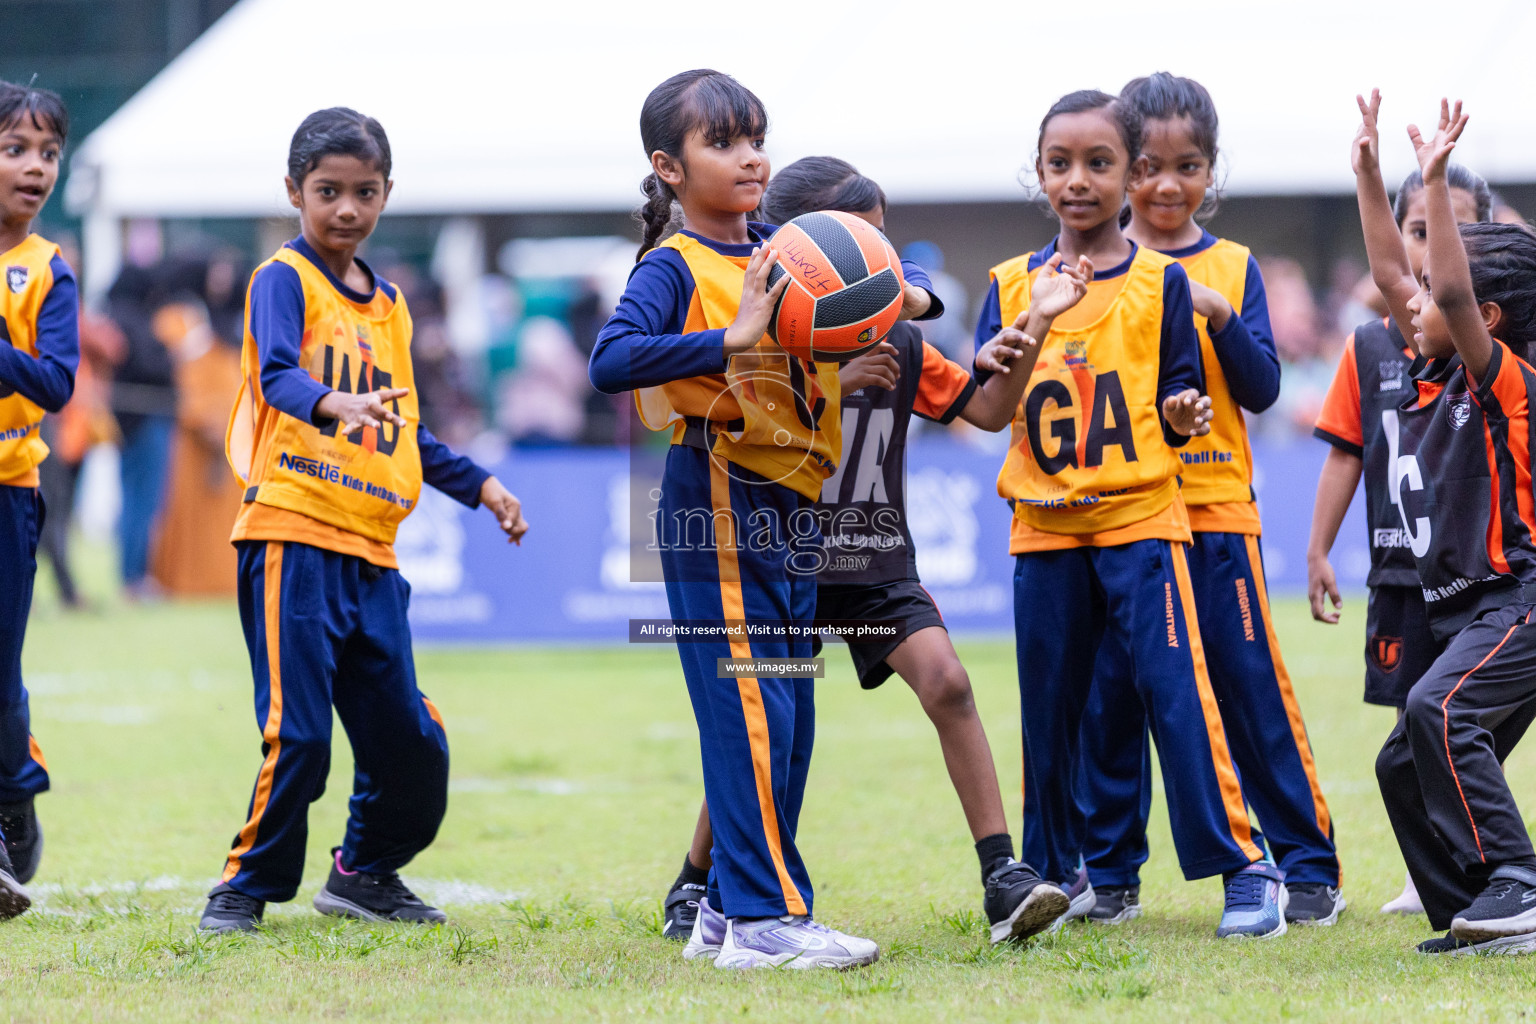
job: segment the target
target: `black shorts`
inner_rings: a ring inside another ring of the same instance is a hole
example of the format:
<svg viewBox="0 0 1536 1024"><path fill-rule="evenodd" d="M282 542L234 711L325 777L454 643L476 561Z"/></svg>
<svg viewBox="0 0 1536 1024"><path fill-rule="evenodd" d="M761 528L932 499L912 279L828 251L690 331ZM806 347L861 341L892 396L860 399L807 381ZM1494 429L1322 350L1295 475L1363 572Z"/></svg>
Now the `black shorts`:
<svg viewBox="0 0 1536 1024"><path fill-rule="evenodd" d="M1367 627L1365 701L1372 704L1404 708L1410 690L1446 648L1446 643L1435 638L1428 624L1422 590L1418 587L1385 585L1371 588L1367 616Z"/></svg>
<svg viewBox="0 0 1536 1024"><path fill-rule="evenodd" d="M884 585L827 585L818 587L816 618L820 620L900 620L902 625L894 637L873 642L849 642L848 646L861 686L866 689L877 688L895 672L884 660L908 637L919 630L932 626L944 626L943 620L932 598L917 580L906 580Z"/></svg>

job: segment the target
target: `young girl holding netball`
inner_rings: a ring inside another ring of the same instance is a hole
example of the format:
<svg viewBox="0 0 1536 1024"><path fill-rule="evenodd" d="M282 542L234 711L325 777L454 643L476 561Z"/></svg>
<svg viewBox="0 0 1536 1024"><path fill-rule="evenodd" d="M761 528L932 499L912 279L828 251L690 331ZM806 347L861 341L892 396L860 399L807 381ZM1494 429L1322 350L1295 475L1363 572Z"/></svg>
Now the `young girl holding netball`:
<svg viewBox="0 0 1536 1024"><path fill-rule="evenodd" d="M1177 260L1189 277L1212 416L1209 432L1182 448L1181 491L1194 537L1187 556L1207 666L1233 758L1286 882L1288 922L1332 925L1344 906L1330 815L1321 791L1299 705L1278 648L1260 551L1260 519L1252 488L1254 468L1242 411L1263 412L1279 394L1280 374L1260 271L1248 248L1204 230L1195 216L1208 207L1214 184L1219 124L1214 103L1205 88L1191 79L1160 73L1127 83L1120 98L1143 117L1146 174L1130 196L1129 239ZM1139 913L1139 868L1147 856L1145 830L1151 791L1146 746L1146 720L1137 701L1124 652L1110 640L1101 650L1082 736L1088 870L1098 897L1089 919L1115 924Z"/></svg>
<svg viewBox="0 0 1536 1024"><path fill-rule="evenodd" d="M714 963L725 968L853 966L877 959L877 944L827 928L813 919L811 881L794 841L815 728L811 678L718 677L717 659L809 658L816 597L813 550L820 546L814 503L841 450L838 367L792 358L765 336L768 319L789 278L767 287L776 256L764 243L773 229L747 219L759 207L771 168L763 149L768 117L758 98L726 74L698 69L671 77L650 93L641 112L642 143L654 169L641 186L647 197L641 253L616 312L600 334L589 365L592 383L607 394L633 390L642 420L654 429L672 429L656 523L671 616L677 620L759 624L748 638L679 642L679 651L700 734L705 792L713 831L713 872L725 926ZM936 315L942 308L910 273L902 316ZM676 201L683 211L683 230L661 241Z"/></svg>
<svg viewBox="0 0 1536 1024"><path fill-rule="evenodd" d="M1210 430L1210 399L1201 396L1200 354L1187 275L1178 261L1125 238L1118 220L1125 198L1145 181L1141 119L1133 106L1101 92L1081 91L1058 100L1041 123L1035 170L1062 231L1045 249L997 265L976 332L979 344L1029 320L1034 286L1043 267L1058 255L1094 268L1086 297L1042 335L1036 367L1014 421L1010 449L999 477L999 492L1014 509L1009 549L1015 558L1015 614L1024 746L1024 828L1021 854L1050 881L1074 878L1085 847L1076 782L1080 726L1094 676L1096 652L1108 634L1123 646L1162 761L1176 845L1186 877L1226 876L1227 906L1217 935L1269 936L1283 932L1285 896L1278 871L1255 844L1206 667L1185 550L1190 538L1188 517L1178 491L1179 447Z"/></svg>
<svg viewBox="0 0 1536 1024"><path fill-rule="evenodd" d="M874 350L845 363L840 371L843 437L838 471L824 483L815 509L824 527L826 563L817 575L817 620L896 622L896 634L873 641L849 640L848 646L861 686L872 690L897 673L912 688L936 728L950 776L965 813L979 861L992 942L1024 939L1046 928L1067 909L1067 896L1015 859L993 761L968 678L943 625L942 616L918 578L905 507L905 446L912 415L947 424L957 416L990 431L1007 426L1033 365L1034 343L1010 327L980 360L996 372L983 386L926 342L917 326L902 322ZM777 224L817 210L853 213L885 231L886 198L879 185L836 157L808 157L776 173L768 187L762 209ZM725 924L705 894L704 872L713 840L705 807L683 873L666 899L667 937L690 939L684 957L713 956ZM1047 326L1053 308L1074 304L1087 288L1082 273L1071 267L1049 275L1037 293L1036 307Z"/></svg>
<svg viewBox="0 0 1536 1024"><path fill-rule="evenodd" d="M1523 357L1536 339L1536 236L1523 224L1457 224L1448 177L1449 156L1467 121L1460 108L1443 102L1438 130L1427 140L1409 126L1424 184L1427 242L1422 285L1405 307L1419 353L1413 390L1397 408L1396 460L1389 486L1417 564L1430 629L1446 646L1409 693L1403 713L1377 759L1377 775L1390 820L1431 925L1449 934L1420 943L1420 953L1536 952L1536 850L1500 766L1536 717L1536 503L1532 491L1531 439L1536 373ZM1388 215L1379 203L1367 233L1387 231Z"/></svg>
<svg viewBox="0 0 1536 1024"><path fill-rule="evenodd" d="M1358 326L1348 339L1313 433L1331 446L1319 479L1308 552L1308 578L1312 615L1319 622L1337 624L1342 604L1328 555L1359 483L1364 479L1369 549L1365 701L1402 710L1412 687L1441 653L1444 645L1430 629L1418 569L1389 483L1396 458L1398 408L1414 388L1410 367L1416 355L1407 305L1418 291L1426 249L1427 202L1421 171L1412 171L1400 186L1395 202L1389 201L1379 166L1379 91L1373 91L1370 101L1356 97L1363 118L1351 152L1359 203L1375 285L1390 311L1387 317ZM1463 166L1450 164L1445 173L1457 223L1490 222L1493 196L1485 180ZM1424 912L1410 875L1401 894L1381 907L1384 913Z"/></svg>
<svg viewBox="0 0 1536 1024"><path fill-rule="evenodd" d="M286 183L290 201L300 214L302 232L256 270L249 286L242 363L245 381L232 414L227 444L230 462L246 489L232 538L238 550L240 612L252 663L264 756L247 815L200 921L203 931L254 930L268 902L292 900L302 879L309 804L322 794L330 765L333 707L349 736L356 766L346 837L333 851L329 878L313 903L322 913L379 921L442 922L446 915L421 903L396 872L433 840L447 805L448 748L441 717L416 684L406 612L409 588L397 569L392 539L426 482L470 507L484 503L513 542L528 530L518 502L491 474L436 440L418 418L410 352L411 320L402 295L355 256L381 215L392 186L390 144L379 122L342 107L307 116L291 139Z"/></svg>
<svg viewBox="0 0 1536 1024"><path fill-rule="evenodd" d="M34 875L43 846L34 811L34 797L49 788L48 770L38 744L31 734L28 695L22 679L21 655L36 571L36 552L45 512L37 468L50 451L38 432L46 412L58 412L71 397L79 356L79 302L75 278L56 245L31 232L31 226L57 182L69 118L62 99L51 92L0 82L0 249L5 267L6 287L0 289L0 833L0 919L23 913L31 902L22 885Z"/></svg>

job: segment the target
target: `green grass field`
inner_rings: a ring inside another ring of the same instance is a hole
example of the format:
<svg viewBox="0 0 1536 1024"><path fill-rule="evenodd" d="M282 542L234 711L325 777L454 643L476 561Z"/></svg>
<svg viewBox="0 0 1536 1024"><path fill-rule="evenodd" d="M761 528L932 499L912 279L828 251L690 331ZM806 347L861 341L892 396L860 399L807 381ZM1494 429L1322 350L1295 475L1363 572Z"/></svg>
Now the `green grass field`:
<svg viewBox="0 0 1536 1024"><path fill-rule="evenodd" d="M1060 938L995 951L985 942L975 859L930 726L900 682L864 694L836 647L819 695L818 741L800 839L816 883L818 917L881 942L882 961L860 972L725 972L687 962L657 936L660 900L689 838L700 792L696 738L673 650L663 647L419 651L421 685L444 712L453 752L451 809L438 842L405 870L407 880L451 913L451 925L430 930L331 921L308 907L343 824L350 761L340 729L331 789L312 811L309 872L299 901L269 909L266 928L252 937L198 938L195 917L241 819L260 757L244 648L232 605L122 608L66 617L42 588L25 655L35 728L53 769L53 790L38 802L48 841L32 914L0 926L0 1021L497 1020L1129 1020L1511 1020L1531 1017L1536 998L1532 961L1516 958L1424 961L1411 951L1428 926L1375 913L1402 883L1402 865L1380 804L1371 764L1393 716L1360 703L1359 599L1342 629L1315 626L1295 599L1278 608L1280 634L1302 698L1345 862L1350 909L1336 928L1292 931L1276 943L1222 944L1211 935L1222 903L1219 880L1185 883L1176 870L1161 799L1154 813L1153 857L1144 881L1145 918L1114 931L1073 925ZM962 643L1008 795L1019 785L1017 693L1009 643ZM1523 749L1510 762L1517 793L1532 793L1536 756Z"/></svg>

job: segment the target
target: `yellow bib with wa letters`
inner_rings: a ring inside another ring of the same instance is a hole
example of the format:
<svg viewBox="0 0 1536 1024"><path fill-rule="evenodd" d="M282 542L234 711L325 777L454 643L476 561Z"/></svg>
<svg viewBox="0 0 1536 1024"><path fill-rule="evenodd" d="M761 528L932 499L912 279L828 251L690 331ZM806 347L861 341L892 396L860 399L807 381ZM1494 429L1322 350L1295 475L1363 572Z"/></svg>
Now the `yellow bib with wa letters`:
<svg viewBox="0 0 1536 1024"><path fill-rule="evenodd" d="M357 394L390 387L411 389L391 407L407 422L404 428L388 423L343 436L335 422L321 428L270 407L262 397L258 351L251 329L248 301L242 356L243 385L233 410L226 441L228 460L246 489L245 500L292 511L380 543L392 544L399 524L416 504L423 480L416 430L420 421L410 353L412 322L402 295L392 300L379 288L367 304L356 303L338 291L322 270L297 251L284 246L268 262L282 262L296 269L303 287L304 317L299 366L331 389Z"/></svg>

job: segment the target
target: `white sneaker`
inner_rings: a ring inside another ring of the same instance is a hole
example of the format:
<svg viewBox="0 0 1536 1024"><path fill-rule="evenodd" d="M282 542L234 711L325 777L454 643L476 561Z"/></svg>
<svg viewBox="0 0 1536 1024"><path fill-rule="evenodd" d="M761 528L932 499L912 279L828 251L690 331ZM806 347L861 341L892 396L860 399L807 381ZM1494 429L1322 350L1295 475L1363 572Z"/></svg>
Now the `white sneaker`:
<svg viewBox="0 0 1536 1024"><path fill-rule="evenodd" d="M727 919L725 936L715 963L716 968L747 969L759 967L786 967L794 969L827 968L842 969L871 964L879 958L878 946L873 941L848 935L817 923L808 916L785 916L753 919L734 917Z"/></svg>
<svg viewBox="0 0 1536 1024"><path fill-rule="evenodd" d="M701 897L698 901L698 906L693 928L682 953L684 960L692 960L700 958L714 959L718 956L726 933L727 921L723 915L711 907L706 897Z"/></svg>
<svg viewBox="0 0 1536 1024"><path fill-rule="evenodd" d="M1380 912L1386 914L1394 914L1415 915L1425 913L1424 907L1412 879L1411 874L1405 876L1405 883L1401 894L1382 906Z"/></svg>

